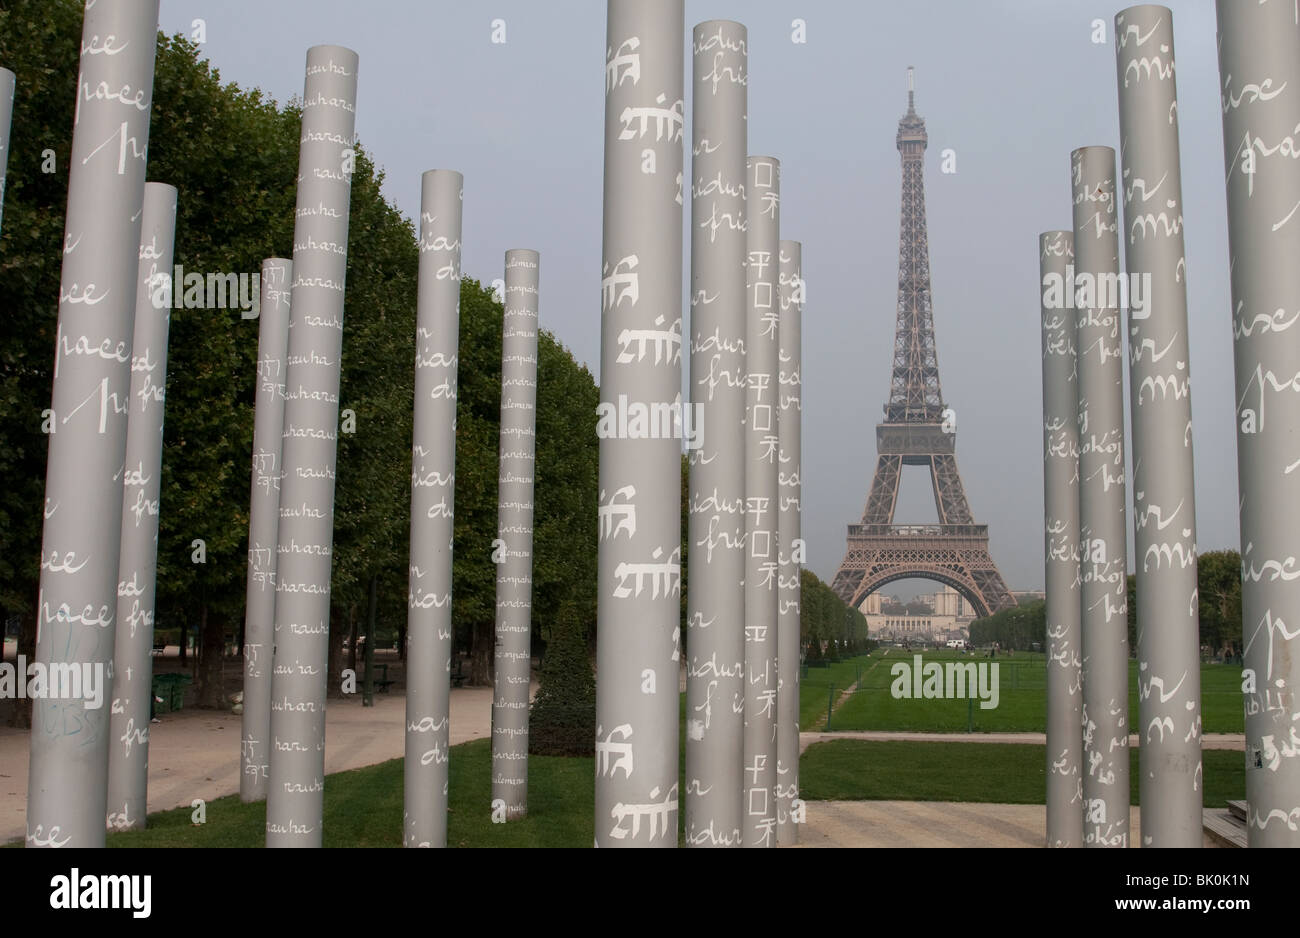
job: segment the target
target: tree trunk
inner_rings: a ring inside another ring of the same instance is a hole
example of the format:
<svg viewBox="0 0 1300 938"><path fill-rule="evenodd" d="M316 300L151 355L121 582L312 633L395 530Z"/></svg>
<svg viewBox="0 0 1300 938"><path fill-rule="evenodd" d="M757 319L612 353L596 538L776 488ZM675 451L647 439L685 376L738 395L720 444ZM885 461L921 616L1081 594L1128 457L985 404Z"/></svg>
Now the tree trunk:
<svg viewBox="0 0 1300 938"><path fill-rule="evenodd" d="M374 704L375 677L374 658L376 644L378 589L377 576L372 575L369 586L369 594L366 631L366 641L364 663L363 706L372 708Z"/></svg>
<svg viewBox="0 0 1300 938"><path fill-rule="evenodd" d="M350 637L349 638L349 645L348 666L355 674L357 670L357 646L359 629L356 614L355 604L349 606L348 612Z"/></svg>
<svg viewBox="0 0 1300 938"><path fill-rule="evenodd" d="M327 697L333 699L342 698L343 641L345 634L341 620L342 610L335 606L331 605L328 644Z"/></svg>
<svg viewBox="0 0 1300 938"><path fill-rule="evenodd" d="M206 603L201 611L200 644L198 659L198 689L196 706L205 709L224 709L226 705L224 690L224 618L218 615L210 615Z"/></svg>
<svg viewBox="0 0 1300 938"><path fill-rule="evenodd" d="M473 629L470 678L469 683L474 686L492 686L491 665L494 648L494 623L476 623Z"/></svg>
<svg viewBox="0 0 1300 938"><path fill-rule="evenodd" d="M36 656L37 608L34 604L21 619L22 626L16 651L29 662L34 661ZM32 702L30 698L25 698L13 701L9 722L10 726L17 728L30 729L32 721ZM15 680L27 680L25 675L15 674Z"/></svg>
<svg viewBox="0 0 1300 938"><path fill-rule="evenodd" d="M188 624L188 620L185 613L182 612L181 619L179 645L180 660L183 665L187 664Z"/></svg>

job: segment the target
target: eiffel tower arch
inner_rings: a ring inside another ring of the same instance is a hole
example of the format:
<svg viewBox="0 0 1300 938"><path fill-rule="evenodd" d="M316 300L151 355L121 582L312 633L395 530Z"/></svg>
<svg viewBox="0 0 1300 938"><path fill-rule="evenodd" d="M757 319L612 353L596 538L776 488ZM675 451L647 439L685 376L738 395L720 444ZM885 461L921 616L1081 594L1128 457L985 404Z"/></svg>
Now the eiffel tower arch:
<svg viewBox="0 0 1300 938"><path fill-rule="evenodd" d="M884 421L877 425L878 461L861 524L848 525L847 551L831 586L840 597L855 608L887 583L901 579L920 578L938 581L958 591L982 617L1016 604L988 550L988 525L974 523L955 459L955 428L951 411L944 405L938 368L933 315L924 186L924 154L929 141L924 121L916 112L910 68L908 109L899 126L897 141L902 163L902 196L898 304L891 384ZM928 466L939 520L938 524L895 525L894 517L903 466Z"/></svg>

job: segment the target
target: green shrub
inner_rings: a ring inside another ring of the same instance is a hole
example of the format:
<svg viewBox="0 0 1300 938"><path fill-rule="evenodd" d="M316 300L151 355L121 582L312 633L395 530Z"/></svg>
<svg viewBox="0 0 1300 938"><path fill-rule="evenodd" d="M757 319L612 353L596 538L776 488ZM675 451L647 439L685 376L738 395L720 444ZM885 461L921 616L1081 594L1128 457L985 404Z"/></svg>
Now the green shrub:
<svg viewBox="0 0 1300 938"><path fill-rule="evenodd" d="M529 726L529 753L535 755L558 756L587 756L593 754L596 726L596 694L594 678L589 659L586 638L574 602L562 604L543 659L539 690L532 704Z"/></svg>

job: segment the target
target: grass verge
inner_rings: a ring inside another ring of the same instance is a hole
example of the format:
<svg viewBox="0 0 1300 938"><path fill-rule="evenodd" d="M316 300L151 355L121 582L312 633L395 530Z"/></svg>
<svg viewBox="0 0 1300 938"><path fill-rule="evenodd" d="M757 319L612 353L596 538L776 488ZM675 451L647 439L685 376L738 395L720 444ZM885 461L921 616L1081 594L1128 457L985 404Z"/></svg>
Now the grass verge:
<svg viewBox="0 0 1300 938"><path fill-rule="evenodd" d="M812 745L804 754L800 766L800 792L805 800L895 800L1027 804L1045 804L1046 755L1044 746L1016 744L835 740ZM1243 752L1232 750L1206 750L1202 753L1204 806L1221 807L1226 800L1245 799L1245 769ZM1131 751L1131 804L1138 804L1138 751Z"/></svg>

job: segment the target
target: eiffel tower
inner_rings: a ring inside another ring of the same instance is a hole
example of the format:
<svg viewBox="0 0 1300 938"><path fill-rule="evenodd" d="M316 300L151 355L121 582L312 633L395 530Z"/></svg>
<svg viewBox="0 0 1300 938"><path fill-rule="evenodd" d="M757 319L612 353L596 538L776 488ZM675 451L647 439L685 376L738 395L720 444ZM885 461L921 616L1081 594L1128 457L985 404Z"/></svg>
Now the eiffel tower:
<svg viewBox="0 0 1300 938"><path fill-rule="evenodd" d="M938 581L957 590L982 617L1015 604L988 550L988 527L974 523L955 461L955 435L951 412L944 405L939 377L933 317L924 188L924 154L929 141L924 121L915 111L913 70L909 68L908 111L899 123L897 142L903 168L898 305L891 386L884 421L877 425L878 462L861 524L848 525L847 551L831 586L844 601L857 608L869 595L894 579L921 578ZM893 521L903 465L929 467L939 519L938 525L895 525Z"/></svg>

